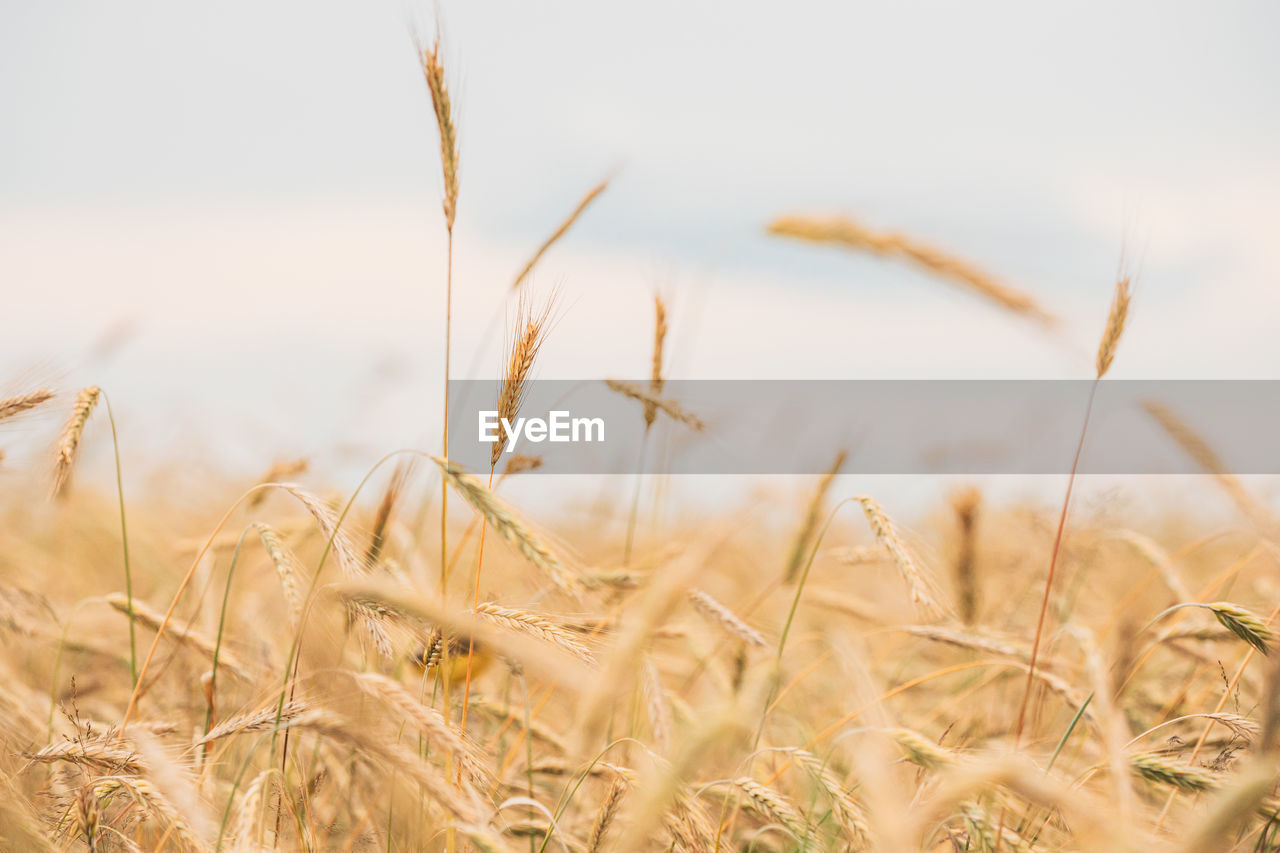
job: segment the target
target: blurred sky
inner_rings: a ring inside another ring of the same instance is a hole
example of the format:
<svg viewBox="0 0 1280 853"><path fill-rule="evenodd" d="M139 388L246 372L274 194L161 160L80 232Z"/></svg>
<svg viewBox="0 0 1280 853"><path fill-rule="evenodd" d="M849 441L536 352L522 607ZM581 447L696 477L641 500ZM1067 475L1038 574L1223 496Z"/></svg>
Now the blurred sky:
<svg viewBox="0 0 1280 853"><path fill-rule="evenodd" d="M437 443L443 251L438 145L409 30L431 37L438 14L462 140L453 351L456 374L494 375L499 359L492 340L472 372L473 356L523 261L590 185L616 170L614 186L539 267L535 291L559 290L559 321L542 354L542 377L645 375L651 338L651 294L658 287L673 301L674 373L687 377L1087 377L1121 255L1138 275L1134 316L1113 372L1116 377L1279 377L1280 241L1280 58L1274 48L1280 10L1274 3L613 2L556 0L411 4L384 2L0 2L0 272L9 322L0 349L5 374L103 385L149 452L203 442L232 463L260 468L277 456L304 453L366 461L397 445ZM843 211L876 226L904 230L972 257L1064 316L1068 347L950 287L885 262L770 240L762 225L779 212Z"/></svg>

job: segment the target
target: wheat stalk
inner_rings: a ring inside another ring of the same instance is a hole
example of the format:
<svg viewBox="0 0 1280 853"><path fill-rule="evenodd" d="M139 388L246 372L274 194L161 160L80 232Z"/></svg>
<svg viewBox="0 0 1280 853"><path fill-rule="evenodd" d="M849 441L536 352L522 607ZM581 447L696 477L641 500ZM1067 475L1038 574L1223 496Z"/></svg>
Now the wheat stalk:
<svg viewBox="0 0 1280 853"><path fill-rule="evenodd" d="M768 232L774 235L818 243L836 244L875 255L909 261L940 277L954 282L1016 314L1030 318L1045 325L1052 325L1055 319L1029 295L1004 284L990 274L965 260L902 234L874 230L846 217L836 216L792 215L778 218L768 225Z"/></svg>
<svg viewBox="0 0 1280 853"><path fill-rule="evenodd" d="M809 554L813 537L820 521L822 507L831 486L847 459L847 452L840 451L830 469L823 475L807 508L804 520L795 540L784 575L784 583L790 585L794 583Z"/></svg>

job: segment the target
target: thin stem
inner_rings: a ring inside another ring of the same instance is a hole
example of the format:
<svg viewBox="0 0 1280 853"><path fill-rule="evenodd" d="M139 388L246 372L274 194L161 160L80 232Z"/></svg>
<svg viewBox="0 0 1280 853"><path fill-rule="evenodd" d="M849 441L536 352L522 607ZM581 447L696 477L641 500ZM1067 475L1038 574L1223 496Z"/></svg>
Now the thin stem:
<svg viewBox="0 0 1280 853"><path fill-rule="evenodd" d="M138 675L130 557L123 486L122 469L116 423L108 395L103 391L102 396L105 403L112 434L121 531L126 594L126 600L129 625L130 655L130 671L135 690L138 683Z"/></svg>
<svg viewBox="0 0 1280 853"><path fill-rule="evenodd" d="M468 637L468 644L463 703L460 729L465 736L467 724L470 691L473 672L474 637ZM482 565L487 528L487 518L482 518L481 531L476 564L473 603L473 613L478 611ZM494 476L494 465L491 466L488 482L488 489L492 492Z"/></svg>
<svg viewBox="0 0 1280 853"><path fill-rule="evenodd" d="M1053 583L1060 553L1073 488L1098 384L1096 379L1091 388L1079 438L1075 452L1056 532L1030 657L1026 682L1015 729L1015 749L1020 746L1045 622Z"/></svg>
<svg viewBox="0 0 1280 853"><path fill-rule="evenodd" d="M442 457L446 466L449 462L449 407L450 375L453 230L451 222L447 227L445 355L444 366L443 443ZM447 478L442 477L440 590L442 603L446 602L449 575L447 535L448 495ZM450 715L450 683L449 638L445 637L441 643L440 672L444 674L442 689L443 713L447 726ZM456 829L451 819L446 828L446 848L449 853L453 853L456 848ZM446 776L452 775L452 754L446 756Z"/></svg>
<svg viewBox="0 0 1280 853"><path fill-rule="evenodd" d="M644 470L650 430L647 425L641 443L634 493L627 528L624 547L623 566L629 566L638 514L638 510L642 487Z"/></svg>
<svg viewBox="0 0 1280 853"><path fill-rule="evenodd" d="M1020 748L1037 660L1062 541L1073 488L1086 436L1089 421L1100 379L1100 376L1092 384L1059 518L1047 576L1027 671L1027 677L1015 728L1015 751ZM995 840L995 851L1000 850L1007 809L1002 807Z"/></svg>

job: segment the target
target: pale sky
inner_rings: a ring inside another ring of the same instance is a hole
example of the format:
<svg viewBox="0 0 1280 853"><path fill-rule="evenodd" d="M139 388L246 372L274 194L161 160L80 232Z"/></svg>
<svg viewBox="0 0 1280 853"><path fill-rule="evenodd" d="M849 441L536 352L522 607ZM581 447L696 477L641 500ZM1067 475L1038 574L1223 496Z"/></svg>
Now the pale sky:
<svg viewBox="0 0 1280 853"><path fill-rule="evenodd" d="M1134 315L1113 372L1117 377L1279 377L1280 249L1280 60L1274 48L1280 12L1274 3L762 2L402 2L38 3L0 0L0 273L10 325L0 346L6 376L50 375L67 385L102 384L151 450L201 439L236 463L256 467L291 451L366 460L395 445L436 443L443 299L439 163L427 93L412 50L410 24L430 36L438 12L460 129L462 166L455 302L455 372L462 376L515 271L589 186L616 170L614 186L538 268L536 292L560 291L560 319L542 354L541 376L587 377L646 373L655 287L673 300L674 373L688 377L1086 377L1122 251L1138 276ZM776 213L811 210L849 213L871 225L904 230L968 256L1063 314L1075 354L962 292L887 263L768 239L762 227ZM127 330L115 349L100 343L111 330ZM476 374L497 372L492 347Z"/></svg>

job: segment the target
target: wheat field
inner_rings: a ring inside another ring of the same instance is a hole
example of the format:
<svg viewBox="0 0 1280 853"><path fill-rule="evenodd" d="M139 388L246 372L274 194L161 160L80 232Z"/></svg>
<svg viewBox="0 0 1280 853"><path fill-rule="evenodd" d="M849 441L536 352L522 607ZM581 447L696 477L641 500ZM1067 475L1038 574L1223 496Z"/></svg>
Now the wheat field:
<svg viewBox="0 0 1280 853"><path fill-rule="evenodd" d="M1272 656L1277 547L1271 514L1171 412L1151 413L1206 471L1196 488L1222 491L1239 511L1235 524L1181 510L1073 504L1070 485L1057 506L996 502L969 488L927 513L902 512L848 486L843 455L802 487L656 529L640 520L627 478L595 522L537 507L535 513L503 499L503 482L540 466L536 456L493 457L489 470L465 470L450 459L446 425L441 446L388 453L356 490L337 491L289 459L258 476L206 483L197 498L126 500L127 468L103 483L76 474L83 446L117 447L109 388L26 389L0 402L0 429L42 411L63 424L46 462L11 478L0 527L0 636L5 644L0 695L0 843L5 850L610 851L653 850L1240 851L1277 849L1279 709ZM948 249L841 217L788 214L761 226L778 238L826 244L912 265L1023 323L1055 330L1055 315L1036 299ZM435 44L418 48L439 146L447 267L423 272L441 301L444 417L447 425L453 270L453 227L466 190L447 69ZM609 187L595 185L534 253L510 287L515 329L504 356L499 411L514 419L557 308L527 287L537 263ZM707 427L664 392L671 306L655 297L648 384L610 383L636 401L646 429ZM1100 305L1093 379L1122 359L1132 284L1120 275L1109 311Z"/></svg>

